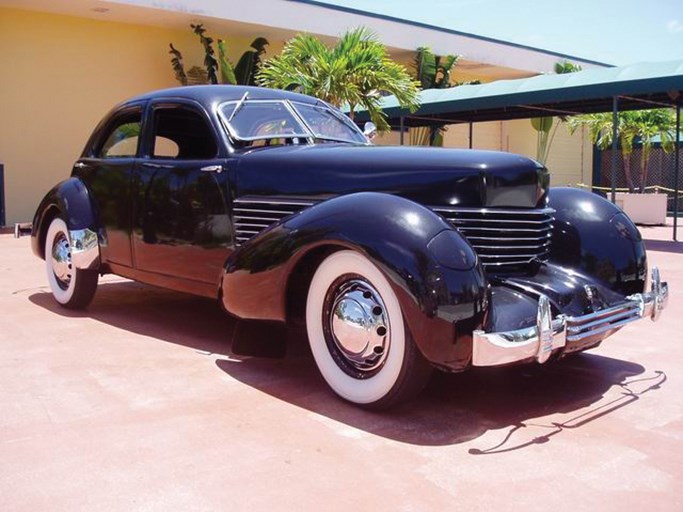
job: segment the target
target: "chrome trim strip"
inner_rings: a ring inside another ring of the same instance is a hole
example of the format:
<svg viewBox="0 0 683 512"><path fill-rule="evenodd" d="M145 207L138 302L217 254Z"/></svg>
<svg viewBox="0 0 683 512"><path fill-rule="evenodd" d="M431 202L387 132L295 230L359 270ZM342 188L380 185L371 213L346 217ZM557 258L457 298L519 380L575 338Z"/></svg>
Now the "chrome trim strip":
<svg viewBox="0 0 683 512"><path fill-rule="evenodd" d="M483 258L498 259L505 258L528 258L532 259L537 257L541 254L520 254L498 255L483 255L478 253L478 257Z"/></svg>
<svg viewBox="0 0 683 512"><path fill-rule="evenodd" d="M250 220L259 221L266 221L271 222L274 220L273 218L265 217L249 216L235 215L234 218L236 221L236 223L240 222L236 219L243 219L247 221L252 221Z"/></svg>
<svg viewBox="0 0 683 512"><path fill-rule="evenodd" d="M508 228L502 227L498 228L488 227L473 227L469 228L465 226L458 226L458 229L462 231L484 231L507 232L516 233L520 232L541 233L539 232L549 231L552 229L552 225L544 227L531 229L532 228Z"/></svg>
<svg viewBox="0 0 683 512"><path fill-rule="evenodd" d="M276 219L269 219L270 223L257 222L241 221L235 222L235 226L238 227L268 227L272 222L278 220Z"/></svg>
<svg viewBox="0 0 683 512"><path fill-rule="evenodd" d="M637 305L631 302L627 302L627 303L605 309L578 317L574 317L572 321L579 322L589 322L597 318L601 318L611 316L619 313L623 311L630 311L636 309L638 309Z"/></svg>
<svg viewBox="0 0 683 512"><path fill-rule="evenodd" d="M248 197L243 197L234 199L233 204L243 204L247 203L254 204L279 205L311 206L316 203L314 201L300 200L290 200L273 198L273 199L250 198Z"/></svg>
<svg viewBox="0 0 683 512"><path fill-rule="evenodd" d="M537 318L537 325L513 331L487 333L481 330L474 330L473 338L472 366L497 366L534 358L540 363L545 362L552 351L566 346L566 342L577 342L589 337L616 330L631 322L647 317L654 321L658 319L663 309L667 307L669 292L667 283L660 280L659 270L654 266L651 277L651 291L628 296L623 304L578 317L568 317L561 315L549 322L549 306L547 297L540 294Z"/></svg>
<svg viewBox="0 0 683 512"><path fill-rule="evenodd" d="M533 215L551 215L557 211L552 208L530 209L522 209L518 210L510 209L485 208L467 207L454 207L432 206L428 206L431 210L452 213L476 213L498 215L498 214L513 215L520 215L524 216Z"/></svg>
<svg viewBox="0 0 683 512"><path fill-rule="evenodd" d="M567 331L573 333L578 333L590 330L594 327L603 325L607 322L613 322L634 315L639 316L637 308L631 308L607 317L602 317L586 323L576 323L568 326ZM581 317L577 320L583 320Z"/></svg>
<svg viewBox="0 0 683 512"><path fill-rule="evenodd" d="M636 315L617 322L611 323L604 323L601 327L577 334L567 334L567 341L573 342L582 340L588 337L593 336L597 334L601 334L607 331L615 330L627 324L640 319L642 317Z"/></svg>
<svg viewBox="0 0 683 512"><path fill-rule="evenodd" d="M548 224L553 221L547 220L537 220L515 219L480 219L460 217L456 218L446 217L448 221L455 223L462 224L474 222L485 223L491 224L494 223L500 224L504 223L509 224L528 224L533 225ZM476 226L472 226L472 229L476 229Z"/></svg>
<svg viewBox="0 0 683 512"><path fill-rule="evenodd" d="M294 211L272 210L251 209L247 208L243 208L234 208L233 211L245 212L264 213L269 213L283 215L291 215L296 212Z"/></svg>
<svg viewBox="0 0 683 512"><path fill-rule="evenodd" d="M98 237L96 232L87 228L79 230L70 230L69 233L71 252L71 262L76 268L85 270L98 268L100 263L100 253Z"/></svg>
<svg viewBox="0 0 683 512"><path fill-rule="evenodd" d="M523 245L505 246L483 245L472 244L474 248L489 249L504 249L508 250L523 249L541 249L545 247L548 247L550 242L545 242L535 245Z"/></svg>
<svg viewBox="0 0 683 512"><path fill-rule="evenodd" d="M549 234L544 236L538 237L514 237L516 238L508 237L489 237L471 236L467 236L468 240L473 240L496 241L536 241L547 242L551 241L551 235Z"/></svg>

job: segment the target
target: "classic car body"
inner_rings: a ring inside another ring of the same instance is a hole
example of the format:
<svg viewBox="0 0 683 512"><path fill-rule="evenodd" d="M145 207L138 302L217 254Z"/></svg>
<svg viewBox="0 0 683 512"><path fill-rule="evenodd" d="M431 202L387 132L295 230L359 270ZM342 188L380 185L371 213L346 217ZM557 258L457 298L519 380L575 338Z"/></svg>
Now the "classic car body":
<svg viewBox="0 0 683 512"><path fill-rule="evenodd" d="M407 147L374 147L344 115L321 101L293 93L250 87L200 86L158 91L129 100L114 108L96 128L68 179L49 192L36 210L32 235L33 251L44 260L55 299L66 307L85 307L94 295L98 274L113 273L148 283L219 299L226 310L245 325L284 326L304 320L315 361L332 390L347 400L366 406L386 406L419 392L433 367L455 372L476 366L544 362L595 346L627 323L647 316L655 320L666 304L668 288L653 268L649 292L646 252L637 228L617 207L596 195L575 189L550 187L547 169L529 158L500 152ZM246 352L259 344L254 330L240 330L234 346ZM268 340L276 344L285 338L271 335Z"/></svg>

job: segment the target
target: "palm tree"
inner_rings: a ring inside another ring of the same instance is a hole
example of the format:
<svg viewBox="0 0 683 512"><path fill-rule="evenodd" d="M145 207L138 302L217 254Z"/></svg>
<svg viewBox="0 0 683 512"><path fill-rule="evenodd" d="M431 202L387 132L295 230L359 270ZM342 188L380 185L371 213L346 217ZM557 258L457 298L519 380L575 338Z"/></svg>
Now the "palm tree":
<svg viewBox="0 0 683 512"><path fill-rule="evenodd" d="M429 47L418 47L413 64L416 78L423 90L428 89L443 89L459 85L480 84L479 80L452 83L451 74L459 59L460 55L449 55L442 57L434 54ZM446 129L445 124L433 126L423 126L411 129L410 134L410 145L424 145L439 146L443 145L443 134Z"/></svg>
<svg viewBox="0 0 683 512"><path fill-rule="evenodd" d="M264 61L258 73L256 81L263 86L294 91L314 96L338 107L346 106L349 110L349 116L353 119L354 113L359 107L367 110L372 120L381 132L390 129L380 106L382 95L393 94L401 106L414 111L418 105L419 83L411 78L405 67L391 60L385 48L374 33L366 28L361 27L344 33L334 47L328 47L316 37L308 34L299 34L285 44L281 54Z"/></svg>
<svg viewBox="0 0 683 512"><path fill-rule="evenodd" d="M668 109L645 110L622 112L618 114L618 145L621 151L622 158L627 186L631 192L636 191L631 168L631 158L633 151L634 141L639 140L642 145L642 151L639 172L640 192L645 189L648 172L648 167L655 136L659 137L664 151L669 152L674 149L674 138L675 125L673 113ZM598 113L569 117L567 122L570 133L574 133L576 129L582 126L587 126L591 141L602 150L608 149L612 146L613 134L613 113Z"/></svg>
<svg viewBox="0 0 683 512"><path fill-rule="evenodd" d="M643 191L647 183L648 171L648 166L655 137L659 137L662 149L667 153L673 151L675 147L675 118L672 110L668 109L653 109L633 112L633 117L634 129L636 136L640 139L642 151L641 153L640 172L641 191Z"/></svg>

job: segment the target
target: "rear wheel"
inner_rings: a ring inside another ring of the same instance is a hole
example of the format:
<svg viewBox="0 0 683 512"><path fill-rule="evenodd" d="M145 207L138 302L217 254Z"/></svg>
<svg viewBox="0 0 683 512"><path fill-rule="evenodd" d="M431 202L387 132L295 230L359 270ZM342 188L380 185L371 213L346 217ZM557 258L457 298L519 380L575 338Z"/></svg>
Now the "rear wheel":
<svg viewBox="0 0 683 512"><path fill-rule="evenodd" d="M388 281L377 267L364 256L356 252L344 250L332 254L323 261L315 272L309 290L306 308L307 331L313 355L321 374L333 391L346 400L370 408L384 408L413 397L423 389L433 369L419 352L404 323L399 302Z"/></svg>
<svg viewBox="0 0 683 512"><path fill-rule="evenodd" d="M96 290L98 279L97 270L85 270L75 268L72 262L71 244L66 223L60 218L54 218L49 226L45 243L45 258L47 277L54 298L61 305L70 309L83 309L91 302Z"/></svg>

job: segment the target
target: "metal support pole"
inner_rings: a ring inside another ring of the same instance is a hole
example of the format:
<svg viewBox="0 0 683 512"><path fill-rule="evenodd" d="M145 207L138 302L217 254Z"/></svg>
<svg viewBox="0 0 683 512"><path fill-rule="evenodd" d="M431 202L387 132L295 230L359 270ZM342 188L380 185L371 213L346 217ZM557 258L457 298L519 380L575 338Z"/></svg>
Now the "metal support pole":
<svg viewBox="0 0 683 512"><path fill-rule="evenodd" d="M470 120L469 125L469 132L468 137L469 145L469 149L472 149L473 147L473 124Z"/></svg>
<svg viewBox="0 0 683 512"><path fill-rule="evenodd" d="M404 118L402 115L400 118L400 144L401 146L404 145Z"/></svg>
<svg viewBox="0 0 683 512"><path fill-rule="evenodd" d="M680 124L681 104L680 99L676 107L676 125L675 134L676 148L674 160L674 209L673 232L673 240L677 242L677 229L678 207L679 185L679 177L680 155L681 144L680 137Z"/></svg>
<svg viewBox="0 0 683 512"><path fill-rule="evenodd" d="M612 146L611 185L611 202L615 204L616 188L616 171L618 147L618 98L616 95L613 99L612 119L613 125L613 131L612 135L613 139Z"/></svg>
<svg viewBox="0 0 683 512"><path fill-rule="evenodd" d="M4 227L6 219L5 204L4 178L4 165L0 163L0 227Z"/></svg>

